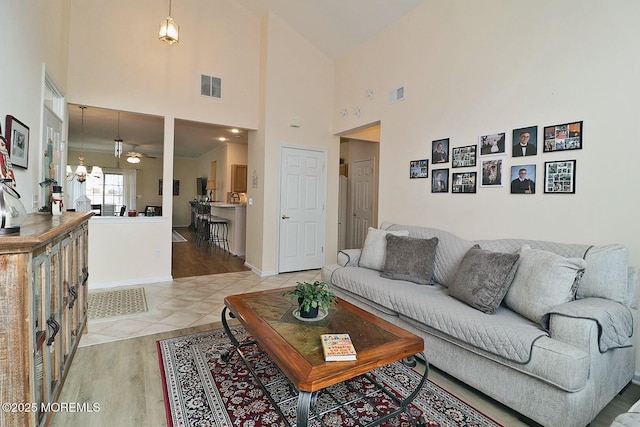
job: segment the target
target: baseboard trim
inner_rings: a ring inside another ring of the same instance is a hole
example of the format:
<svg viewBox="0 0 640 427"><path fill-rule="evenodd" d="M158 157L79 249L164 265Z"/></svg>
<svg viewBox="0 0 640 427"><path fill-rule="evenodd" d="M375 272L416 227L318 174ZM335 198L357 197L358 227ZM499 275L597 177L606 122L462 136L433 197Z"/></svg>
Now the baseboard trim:
<svg viewBox="0 0 640 427"><path fill-rule="evenodd" d="M156 277L151 277L108 282L101 282L95 283L89 282L89 289L99 289L114 288L118 287L140 285L161 282L170 282L173 280L172 276L158 276Z"/></svg>
<svg viewBox="0 0 640 427"><path fill-rule="evenodd" d="M273 271L262 271L259 269L253 266L245 261L244 266L248 267L249 268L257 275L261 277L265 277L277 275L277 272Z"/></svg>

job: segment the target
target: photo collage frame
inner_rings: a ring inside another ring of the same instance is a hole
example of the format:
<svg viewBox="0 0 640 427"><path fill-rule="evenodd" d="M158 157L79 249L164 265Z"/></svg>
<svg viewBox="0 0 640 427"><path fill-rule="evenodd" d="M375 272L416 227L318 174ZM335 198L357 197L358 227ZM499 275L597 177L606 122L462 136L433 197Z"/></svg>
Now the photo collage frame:
<svg viewBox="0 0 640 427"><path fill-rule="evenodd" d="M545 126L539 134L537 125L515 128L508 132L497 132L480 135L476 144L454 146L450 138L442 138L431 141L431 159L410 160L410 179L429 178L429 162L431 162L431 193L476 194L478 186L488 189L508 187L510 194L536 194L536 186L542 185L545 194L576 194L576 159L557 160L553 159L544 162L544 176L538 179L536 162L518 158L530 158L540 153L547 154L570 150L579 150L583 148L583 120ZM510 142L506 136L512 137ZM543 184L536 184L540 180ZM511 160L507 160L510 154Z"/></svg>

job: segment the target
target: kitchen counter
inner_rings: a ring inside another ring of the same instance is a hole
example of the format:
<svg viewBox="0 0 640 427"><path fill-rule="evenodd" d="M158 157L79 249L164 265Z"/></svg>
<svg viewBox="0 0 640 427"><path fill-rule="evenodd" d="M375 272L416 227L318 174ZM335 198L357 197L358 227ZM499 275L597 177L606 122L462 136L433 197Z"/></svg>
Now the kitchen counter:
<svg viewBox="0 0 640 427"><path fill-rule="evenodd" d="M213 207L225 208L229 208L246 207L246 203L236 203L216 202L212 202L209 204Z"/></svg>
<svg viewBox="0 0 640 427"><path fill-rule="evenodd" d="M234 255L243 257L245 255L246 247L246 204L233 204L222 202L211 202L211 213L216 216L224 218L229 220L229 233L228 237L229 243L229 251Z"/></svg>

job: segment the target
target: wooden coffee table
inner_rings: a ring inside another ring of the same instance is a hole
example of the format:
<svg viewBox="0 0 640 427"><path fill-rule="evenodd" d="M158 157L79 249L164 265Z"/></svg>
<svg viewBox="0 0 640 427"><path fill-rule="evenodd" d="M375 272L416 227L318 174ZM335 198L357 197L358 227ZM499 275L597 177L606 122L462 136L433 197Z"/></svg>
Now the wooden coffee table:
<svg viewBox="0 0 640 427"><path fill-rule="evenodd" d="M296 306L282 294L291 288L284 288L236 295L225 298L225 307L222 313L222 322L225 330L236 350L242 355L242 347L253 343L239 343L228 326L227 315L238 319L257 344L270 358L298 391L296 414L296 427L306 427L309 420L310 410L315 404L317 391L370 372L375 369L402 360L410 360L424 349L423 339L341 299L322 319L315 321L302 321L293 315ZM357 361L325 362L319 336L324 333L349 333L357 352ZM423 387L428 374L428 365L423 353L426 367L421 382L413 392L402 401L386 391L387 395L399 403L400 409L394 413L386 414L369 426L377 425L403 412ZM267 389L254 373L255 378L284 420L288 423Z"/></svg>

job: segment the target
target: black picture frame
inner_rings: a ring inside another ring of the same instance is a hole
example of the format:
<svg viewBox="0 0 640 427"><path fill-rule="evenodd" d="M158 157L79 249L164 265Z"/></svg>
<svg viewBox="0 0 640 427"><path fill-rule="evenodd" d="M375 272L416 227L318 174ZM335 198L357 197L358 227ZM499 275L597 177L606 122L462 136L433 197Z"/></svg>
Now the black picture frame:
<svg viewBox="0 0 640 427"><path fill-rule="evenodd" d="M7 150L13 166L28 169L29 142L29 127L13 116L8 114L6 117L6 130Z"/></svg>
<svg viewBox="0 0 640 427"><path fill-rule="evenodd" d="M428 178L428 159L424 159L420 160L414 160L410 161L410 179Z"/></svg>
<svg viewBox="0 0 640 427"><path fill-rule="evenodd" d="M536 190L536 164L528 164L526 165L515 165L511 166L510 184L511 194L535 194Z"/></svg>
<svg viewBox="0 0 640 427"><path fill-rule="evenodd" d="M449 138L444 138L446 139L441 139L432 141L432 165L447 163L449 162Z"/></svg>
<svg viewBox="0 0 640 427"><path fill-rule="evenodd" d="M460 194L465 193L476 193L477 183L477 172L460 172L458 173L454 172L451 179L452 181L452 193L456 193Z"/></svg>
<svg viewBox="0 0 640 427"><path fill-rule="evenodd" d="M180 181L178 180L173 180L173 185L172 192L173 196L179 196ZM159 193L158 193L160 196L163 195L163 179L159 179Z"/></svg>
<svg viewBox="0 0 640 427"><path fill-rule="evenodd" d="M537 136L538 130L538 126L529 126L529 127L514 129L512 132L512 157L521 157L537 155L538 149ZM528 137L525 135L528 134Z"/></svg>
<svg viewBox="0 0 640 427"><path fill-rule="evenodd" d="M449 168L443 169L432 169L431 193L449 193Z"/></svg>
<svg viewBox="0 0 640 427"><path fill-rule="evenodd" d="M471 167L475 167L477 163L477 145L468 145L470 146L454 147L452 150L452 168Z"/></svg>
<svg viewBox="0 0 640 427"><path fill-rule="evenodd" d="M553 161L545 162L545 172L544 193L553 194L575 194L576 164L576 160L562 160L560 161Z"/></svg>
<svg viewBox="0 0 640 427"><path fill-rule="evenodd" d="M548 126L544 127L544 134L543 152L548 152L583 149L583 121L577 121L556 125Z"/></svg>

